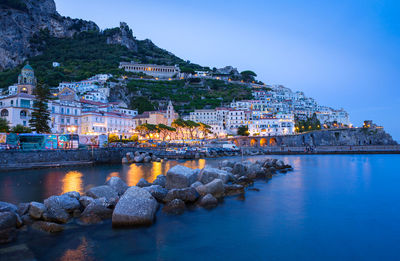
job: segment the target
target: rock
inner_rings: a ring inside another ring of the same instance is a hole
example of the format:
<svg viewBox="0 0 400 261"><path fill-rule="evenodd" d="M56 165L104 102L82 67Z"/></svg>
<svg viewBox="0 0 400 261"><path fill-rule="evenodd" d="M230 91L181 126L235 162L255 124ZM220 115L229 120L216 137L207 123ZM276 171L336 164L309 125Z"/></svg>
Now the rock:
<svg viewBox="0 0 400 261"><path fill-rule="evenodd" d="M136 157L141 155L139 151L136 151L134 154L135 158Z"/></svg>
<svg viewBox="0 0 400 261"><path fill-rule="evenodd" d="M215 179L209 183L205 185L199 186L196 189L196 190L201 196L205 196L207 194L212 194L213 196L218 198L223 196L224 194L224 185L221 179Z"/></svg>
<svg viewBox="0 0 400 261"><path fill-rule="evenodd" d="M100 198L102 199L96 199L87 206L82 214L80 218L80 221L85 224L95 224L102 220L111 218L112 216L113 211L109 208L108 207L109 205L105 198Z"/></svg>
<svg viewBox="0 0 400 261"><path fill-rule="evenodd" d="M129 188L124 194L121 198L116 206L112 215L112 226L130 226L145 225L149 225L153 223L158 206L157 202L151 194L145 189L133 186Z"/></svg>
<svg viewBox="0 0 400 261"><path fill-rule="evenodd" d="M223 167L220 169L229 173L232 173L233 169L234 168L228 167Z"/></svg>
<svg viewBox="0 0 400 261"><path fill-rule="evenodd" d="M167 195L164 199L165 202L169 202L175 199L179 199L185 202L194 202L199 198L199 194L194 187L190 187L189 188L175 189L170 190Z"/></svg>
<svg viewBox="0 0 400 261"><path fill-rule="evenodd" d="M30 225L34 223L35 222L34 218L33 220L29 214L24 214L26 215L21 216L21 221L22 219L23 224L28 225Z"/></svg>
<svg viewBox="0 0 400 261"><path fill-rule="evenodd" d="M0 244L8 243L13 241L16 237L16 232L17 220L16 215L14 212L10 211L2 211L4 212L0 212Z"/></svg>
<svg viewBox="0 0 400 261"><path fill-rule="evenodd" d="M63 195L70 196L68 197L74 198L78 200L80 199L80 193L75 191L71 191L71 192L64 193Z"/></svg>
<svg viewBox="0 0 400 261"><path fill-rule="evenodd" d="M234 167L235 163L235 162L228 160L222 160L224 161L220 162L219 166L221 169L225 167L228 167L232 169Z"/></svg>
<svg viewBox="0 0 400 261"><path fill-rule="evenodd" d="M44 204L48 210L51 209L62 209L69 213L72 213L75 209L79 209L80 205L79 201L75 198L73 198L64 194L65 195L57 196L52 196L45 200L44 199Z"/></svg>
<svg viewBox="0 0 400 261"><path fill-rule="evenodd" d="M230 196L234 195L243 194L244 192L244 187L243 185L235 184L230 185L226 184L224 186L224 192L226 196Z"/></svg>
<svg viewBox="0 0 400 261"><path fill-rule="evenodd" d="M191 187L196 188L203 185L204 184L199 181L197 181L191 185Z"/></svg>
<svg viewBox="0 0 400 261"><path fill-rule="evenodd" d="M188 187L196 181L198 176L198 170L191 169L181 165L177 165L172 168L168 170L166 177L166 187L167 189L180 188L184 188Z"/></svg>
<svg viewBox="0 0 400 261"><path fill-rule="evenodd" d="M156 179L153 181L153 185L160 185L161 187L165 187L166 185L166 176L164 175L158 175Z"/></svg>
<svg viewBox="0 0 400 261"><path fill-rule="evenodd" d="M258 192L261 190L257 188L251 188L248 190Z"/></svg>
<svg viewBox="0 0 400 261"><path fill-rule="evenodd" d="M139 163L143 162L144 158L144 156L142 155L138 156L135 156L133 160L135 163Z"/></svg>
<svg viewBox="0 0 400 261"><path fill-rule="evenodd" d="M217 200L214 196L210 194L207 194L201 198L199 203L200 205L201 206L205 208L212 208L217 206L218 205L218 201Z"/></svg>
<svg viewBox="0 0 400 261"><path fill-rule="evenodd" d="M152 158L149 156L145 156L147 157L144 157L143 161L144 163L148 163L152 161Z"/></svg>
<svg viewBox="0 0 400 261"><path fill-rule="evenodd" d="M64 227L62 225L50 222L40 221L35 221L32 226L34 229L49 233L58 233L63 231L64 229Z"/></svg>
<svg viewBox="0 0 400 261"><path fill-rule="evenodd" d="M24 215L28 213L30 205L30 203L21 203L18 205L18 209L17 211L18 215L22 217Z"/></svg>
<svg viewBox="0 0 400 261"><path fill-rule="evenodd" d="M199 175L198 180L204 184L206 184L214 180L215 179L221 179L223 183L227 183L231 178L231 174L225 171L219 169L213 168L206 166L205 168L201 170Z"/></svg>
<svg viewBox="0 0 400 261"><path fill-rule="evenodd" d="M60 223L67 223L69 220L70 216L66 211L66 210L58 208L48 208L46 212L43 213L43 219L46 221Z"/></svg>
<svg viewBox="0 0 400 261"><path fill-rule="evenodd" d="M248 177L247 176L244 176L240 177L237 181L237 183L242 185L247 186L254 183L254 181Z"/></svg>
<svg viewBox="0 0 400 261"><path fill-rule="evenodd" d="M0 200L0 212L10 212L8 211L14 212L16 213L18 209L18 207L13 204L5 202L1 202Z"/></svg>
<svg viewBox="0 0 400 261"><path fill-rule="evenodd" d="M123 157L122 160L122 164L129 164L129 160L125 157Z"/></svg>
<svg viewBox="0 0 400 261"><path fill-rule="evenodd" d="M80 204L84 207L82 208L86 208L89 204L93 202L95 200L91 197L87 196L82 196L79 200Z"/></svg>
<svg viewBox="0 0 400 261"><path fill-rule="evenodd" d="M153 185L144 179L142 177L137 184L136 185L136 186L141 188L150 186Z"/></svg>
<svg viewBox="0 0 400 261"><path fill-rule="evenodd" d="M158 162L161 162L161 158L158 158L154 161Z"/></svg>
<svg viewBox="0 0 400 261"><path fill-rule="evenodd" d="M46 210L46 206L44 204L36 202L31 202L30 204L29 211L29 215L34 219L41 219L43 214Z"/></svg>
<svg viewBox="0 0 400 261"><path fill-rule="evenodd" d="M241 175L241 176L246 174L247 170L247 166L241 162L236 162L232 170L232 173L235 174Z"/></svg>
<svg viewBox="0 0 400 261"><path fill-rule="evenodd" d="M247 177L251 178L252 179L261 178L265 177L265 171L261 165L257 164L249 164L247 167L247 174L246 172Z"/></svg>
<svg viewBox="0 0 400 261"><path fill-rule="evenodd" d="M186 208L185 202L179 199L175 199L169 202L164 206L163 211L164 212L171 214L176 214L174 215L182 214Z"/></svg>
<svg viewBox="0 0 400 261"><path fill-rule="evenodd" d="M112 177L104 184L109 186L112 188L117 192L118 196L122 196L128 188L127 184L120 178L118 177Z"/></svg>
<svg viewBox="0 0 400 261"><path fill-rule="evenodd" d="M200 154L196 152L194 158L196 159L200 159Z"/></svg>
<svg viewBox="0 0 400 261"><path fill-rule="evenodd" d="M91 188L87 193L86 191L86 195L95 199L104 197L108 202L110 202L115 201L118 197L118 193L111 187L107 185L104 185L102 186L95 187Z"/></svg>
<svg viewBox="0 0 400 261"><path fill-rule="evenodd" d="M77 209L73 211L72 216L74 218L79 218L82 214L81 210Z"/></svg>
<svg viewBox="0 0 400 261"><path fill-rule="evenodd" d="M150 185L152 186L144 187L144 189L146 189L157 201L162 202L168 193L168 190L164 188L159 185Z"/></svg>

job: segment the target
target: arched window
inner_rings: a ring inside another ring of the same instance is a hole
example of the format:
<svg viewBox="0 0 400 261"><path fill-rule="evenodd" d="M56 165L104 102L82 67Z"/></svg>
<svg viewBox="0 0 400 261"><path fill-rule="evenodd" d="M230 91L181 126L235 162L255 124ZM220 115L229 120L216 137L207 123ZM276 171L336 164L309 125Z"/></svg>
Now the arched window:
<svg viewBox="0 0 400 261"><path fill-rule="evenodd" d="M27 116L27 112L23 110L23 111L20 112L21 119L23 117L25 117Z"/></svg>
<svg viewBox="0 0 400 261"><path fill-rule="evenodd" d="M7 109L4 109L2 110L0 115L2 116L0 117L5 117L9 116L9 113Z"/></svg>

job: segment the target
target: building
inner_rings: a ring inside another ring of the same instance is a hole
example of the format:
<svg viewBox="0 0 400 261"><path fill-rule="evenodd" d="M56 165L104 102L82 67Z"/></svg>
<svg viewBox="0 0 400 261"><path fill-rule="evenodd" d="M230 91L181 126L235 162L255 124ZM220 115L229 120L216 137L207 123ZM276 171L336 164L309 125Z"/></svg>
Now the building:
<svg viewBox="0 0 400 261"><path fill-rule="evenodd" d="M18 125L29 126L29 120L31 119L31 115L33 111L33 101L35 97L29 94L23 93L19 93L17 94L8 96L4 98L0 99L0 117L6 119L11 127Z"/></svg>
<svg viewBox="0 0 400 261"><path fill-rule="evenodd" d="M179 77L180 73L180 69L177 65L173 66L158 65L150 64L141 64L133 62L121 62L119 68L124 70L128 72L139 73L143 73L150 76L157 78L168 78Z"/></svg>

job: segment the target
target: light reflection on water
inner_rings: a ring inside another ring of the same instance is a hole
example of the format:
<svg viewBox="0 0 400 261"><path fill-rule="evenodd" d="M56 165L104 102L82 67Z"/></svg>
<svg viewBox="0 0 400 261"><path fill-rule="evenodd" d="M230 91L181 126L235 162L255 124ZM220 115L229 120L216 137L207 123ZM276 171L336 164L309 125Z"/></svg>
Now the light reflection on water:
<svg viewBox="0 0 400 261"><path fill-rule="evenodd" d="M62 181L63 185L62 192L63 193L74 191L81 193L83 192L83 188L82 179L83 174L81 172L75 171L69 171L65 176Z"/></svg>

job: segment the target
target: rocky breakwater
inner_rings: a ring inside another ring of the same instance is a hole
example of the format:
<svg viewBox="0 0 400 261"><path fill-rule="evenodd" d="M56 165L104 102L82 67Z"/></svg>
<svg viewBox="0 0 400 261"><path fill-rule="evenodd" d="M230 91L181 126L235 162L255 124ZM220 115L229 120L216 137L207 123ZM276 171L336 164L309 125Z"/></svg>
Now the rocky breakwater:
<svg viewBox="0 0 400 261"><path fill-rule="evenodd" d="M0 202L0 243L8 243L14 240L18 233L28 233L32 229L48 233L61 233L69 224L74 223L83 226L100 223L107 219L112 219L112 227L119 227L151 225L155 221L156 213L161 206L164 212L172 214L179 214L189 207L198 207L211 208L216 207L225 196L243 195L256 179L270 179L274 173L285 173L293 168L278 159L267 159L262 161L252 162L237 162L226 160L222 161L218 168L206 167L202 169L193 169L180 165L175 166L168 171L166 175L159 175L152 184L141 178L136 186L128 187L124 181L117 177L112 177L104 185L92 188L83 195L77 192L69 192L61 195L49 197L43 203L39 202L22 203L17 206L6 202Z"/></svg>
<svg viewBox="0 0 400 261"><path fill-rule="evenodd" d="M123 164L140 163L159 162L161 162L161 158L158 157L154 154L150 155L150 153L146 152L140 152L136 151L135 153L131 152L126 153L126 156L122 158L122 162Z"/></svg>

